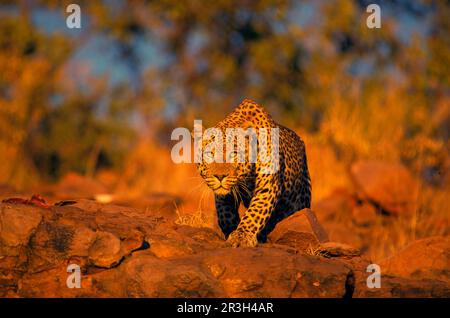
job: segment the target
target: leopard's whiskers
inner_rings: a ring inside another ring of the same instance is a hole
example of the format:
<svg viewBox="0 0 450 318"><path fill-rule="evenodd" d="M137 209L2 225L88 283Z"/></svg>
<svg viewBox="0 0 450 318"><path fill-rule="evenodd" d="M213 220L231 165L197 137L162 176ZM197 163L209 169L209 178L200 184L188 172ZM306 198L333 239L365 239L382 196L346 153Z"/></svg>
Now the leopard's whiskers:
<svg viewBox="0 0 450 318"><path fill-rule="evenodd" d="M247 185L242 181L238 181L238 185L241 186L244 191L245 191L248 196L251 196L251 192Z"/></svg>

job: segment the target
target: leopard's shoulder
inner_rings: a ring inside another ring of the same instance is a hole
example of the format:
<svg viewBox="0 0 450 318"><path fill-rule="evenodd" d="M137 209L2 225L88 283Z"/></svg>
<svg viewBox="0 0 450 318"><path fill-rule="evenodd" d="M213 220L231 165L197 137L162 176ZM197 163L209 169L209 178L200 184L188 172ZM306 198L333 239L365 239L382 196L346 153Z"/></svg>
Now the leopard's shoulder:
<svg viewBox="0 0 450 318"><path fill-rule="evenodd" d="M261 128L278 127L278 125L264 108L264 107L250 99L244 99L237 107L220 122L218 123L217 127L222 128L246 128L251 127L256 129Z"/></svg>

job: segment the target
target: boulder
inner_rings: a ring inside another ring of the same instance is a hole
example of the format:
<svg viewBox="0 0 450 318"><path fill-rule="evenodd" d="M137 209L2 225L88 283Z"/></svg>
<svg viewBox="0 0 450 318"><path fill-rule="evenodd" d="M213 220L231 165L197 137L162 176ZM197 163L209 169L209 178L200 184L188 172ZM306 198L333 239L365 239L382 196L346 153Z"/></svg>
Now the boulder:
<svg viewBox="0 0 450 318"><path fill-rule="evenodd" d="M378 161L360 161L352 165L350 172L355 185L356 190L361 198L369 200L377 205L386 213L398 216L410 216L416 209L419 187L419 183L415 180L411 174L403 165L394 163L389 163Z"/></svg>
<svg viewBox="0 0 450 318"><path fill-rule="evenodd" d="M298 251L308 252L307 251L315 248L319 245L319 241L314 233L307 218L306 214L299 211L278 223L273 231L269 234L268 239L271 243L290 246Z"/></svg>
<svg viewBox="0 0 450 318"><path fill-rule="evenodd" d="M441 280L446 282L450 282L450 237L445 237L438 236L417 240L410 244L395 255L379 263L383 273L387 275L418 279L428 279Z"/></svg>

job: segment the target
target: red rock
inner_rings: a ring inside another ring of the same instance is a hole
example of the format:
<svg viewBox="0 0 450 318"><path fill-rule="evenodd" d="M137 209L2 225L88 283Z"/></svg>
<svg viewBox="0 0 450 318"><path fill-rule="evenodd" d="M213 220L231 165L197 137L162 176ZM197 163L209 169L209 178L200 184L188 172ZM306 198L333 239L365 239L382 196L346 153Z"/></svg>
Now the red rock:
<svg viewBox="0 0 450 318"><path fill-rule="evenodd" d="M123 275L126 279L126 293L128 297L221 297L225 296L220 286L214 278L202 269L199 263L194 260L188 259L180 259L172 261L162 260L142 252L131 258L124 263L120 270Z"/></svg>
<svg viewBox="0 0 450 318"><path fill-rule="evenodd" d="M132 252L140 248L143 248L146 243L145 238L145 234L141 231L136 229L132 229L121 241L121 252L124 256L128 255Z"/></svg>
<svg viewBox="0 0 450 318"><path fill-rule="evenodd" d="M355 298L450 298L450 286L444 282L440 281L423 279L422 280L416 279L410 279L398 277L386 277L382 276L380 288L368 288L365 278L356 286L353 296Z"/></svg>
<svg viewBox="0 0 450 318"><path fill-rule="evenodd" d="M184 241L176 240L168 238L160 237L154 237L149 239L150 249L157 257L162 258L170 258L193 254L195 253L192 247Z"/></svg>
<svg viewBox="0 0 450 318"><path fill-rule="evenodd" d="M349 216L353 208L357 203L357 201L353 194L348 191L349 190L339 188L334 191L329 195L322 199L317 202L313 202L312 210L315 211L320 222L325 223L346 220Z"/></svg>
<svg viewBox="0 0 450 318"><path fill-rule="evenodd" d="M110 233L106 232L97 232L96 238L93 243L89 248L89 261L94 265L100 267L109 268L117 264L122 259L123 255L121 252L121 245L120 241L117 237Z"/></svg>
<svg viewBox="0 0 450 318"><path fill-rule="evenodd" d="M440 280L450 282L450 237L445 237L438 236L417 240L412 243L395 255L379 263L383 273L387 275L418 279L426 278Z"/></svg>
<svg viewBox="0 0 450 318"><path fill-rule="evenodd" d="M11 204L9 205L18 204L22 204L35 206L47 209L48 208L50 207L42 197L41 195L35 194L29 199L19 198L17 197L9 198L2 200L2 203Z"/></svg>
<svg viewBox="0 0 450 318"><path fill-rule="evenodd" d="M362 204L354 206L352 210L352 219L355 224L355 225L362 226L368 226L372 225L377 221L378 217L376 209L373 205L367 202L363 202Z"/></svg>
<svg viewBox="0 0 450 318"><path fill-rule="evenodd" d="M344 256L358 256L362 253L359 250L349 245L341 243L335 242L324 242L326 243L321 243L318 249L319 252L324 255L329 257Z"/></svg>
<svg viewBox="0 0 450 318"><path fill-rule="evenodd" d="M340 258L338 259L351 267L353 275L348 281L353 291L352 298L406 298L404 297L412 298L437 297L446 298L450 297L450 284L445 282L433 279L422 279L398 277L393 277L388 274L383 272L383 266L381 266L380 288L370 288L367 283L367 279L374 272L367 272L368 266L374 262L363 257L353 257L351 258Z"/></svg>
<svg viewBox="0 0 450 318"><path fill-rule="evenodd" d="M352 165L351 170L351 175L357 190L363 198L373 201L385 210L385 211L394 215L411 215L415 210L417 202L419 188L419 184L405 167L400 164L389 163L377 161L361 161Z"/></svg>
<svg viewBox="0 0 450 318"><path fill-rule="evenodd" d="M2 204L0 212L0 242L8 246L26 245L27 244L31 234L41 221L42 216L38 209L33 208L25 205L14 205Z"/></svg>
<svg viewBox="0 0 450 318"><path fill-rule="evenodd" d="M96 239L99 234L85 226L81 226L76 228L75 229L72 241L70 245L70 254L83 257L89 257L89 249Z"/></svg>
<svg viewBox="0 0 450 318"><path fill-rule="evenodd" d="M318 247L319 242L312 229L305 213L297 212L278 223L273 231L268 236L269 241L276 244L286 245L294 248L299 251L306 251L310 248Z"/></svg>
<svg viewBox="0 0 450 318"><path fill-rule="evenodd" d="M418 295L426 297L448 295L446 282L442 282L442 266L441 261L429 264L429 272L437 274L420 286L417 279L383 276L381 292L367 291L364 286L367 275L364 271L369 261L349 254L350 249L344 245L330 242L327 246L339 252L337 258L327 258L300 253L287 245L265 244L255 248L227 248L223 239L212 229L177 226L163 219L151 217L151 213L114 205L86 202L79 204L42 209L33 206L0 204L0 297L344 297L391 297L395 296L414 297ZM67 279L72 273L67 273L67 265L77 264L81 271L81 288L68 288ZM5 210L8 221L6 228L11 229L23 221L30 226L17 236L12 235L11 230L4 232ZM288 233L301 233L301 223L297 228L293 222L294 232L285 223L277 230L282 237ZM30 215L38 215L40 219L29 220ZM17 220L9 224L10 214ZM290 220L301 220L300 214ZM416 252L419 258L424 255Z"/></svg>
<svg viewBox="0 0 450 318"><path fill-rule="evenodd" d="M345 293L345 282L350 271L344 264L337 262L300 254L293 255L284 251L272 248L249 248L235 249L226 248L215 251L211 251L205 254L203 262L213 276L217 277L225 292L228 297L342 297Z"/></svg>
<svg viewBox="0 0 450 318"><path fill-rule="evenodd" d="M328 241L328 234L318 221L313 211L309 209L304 209L297 212L278 223L273 231L269 235L269 241L276 244L286 245L294 248L299 251L308 251L317 247L321 241Z"/></svg>

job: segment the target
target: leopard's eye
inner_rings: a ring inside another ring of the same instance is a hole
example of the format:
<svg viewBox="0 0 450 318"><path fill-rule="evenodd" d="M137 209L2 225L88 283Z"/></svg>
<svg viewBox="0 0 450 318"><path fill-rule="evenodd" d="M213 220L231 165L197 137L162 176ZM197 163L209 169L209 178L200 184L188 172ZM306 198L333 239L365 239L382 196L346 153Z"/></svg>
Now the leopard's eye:
<svg viewBox="0 0 450 318"><path fill-rule="evenodd" d="M205 151L203 154L203 159L208 162L212 162L214 159L214 153L211 151Z"/></svg>
<svg viewBox="0 0 450 318"><path fill-rule="evenodd" d="M234 151L230 153L229 156L229 162L237 162L238 158L238 152L236 151Z"/></svg>

